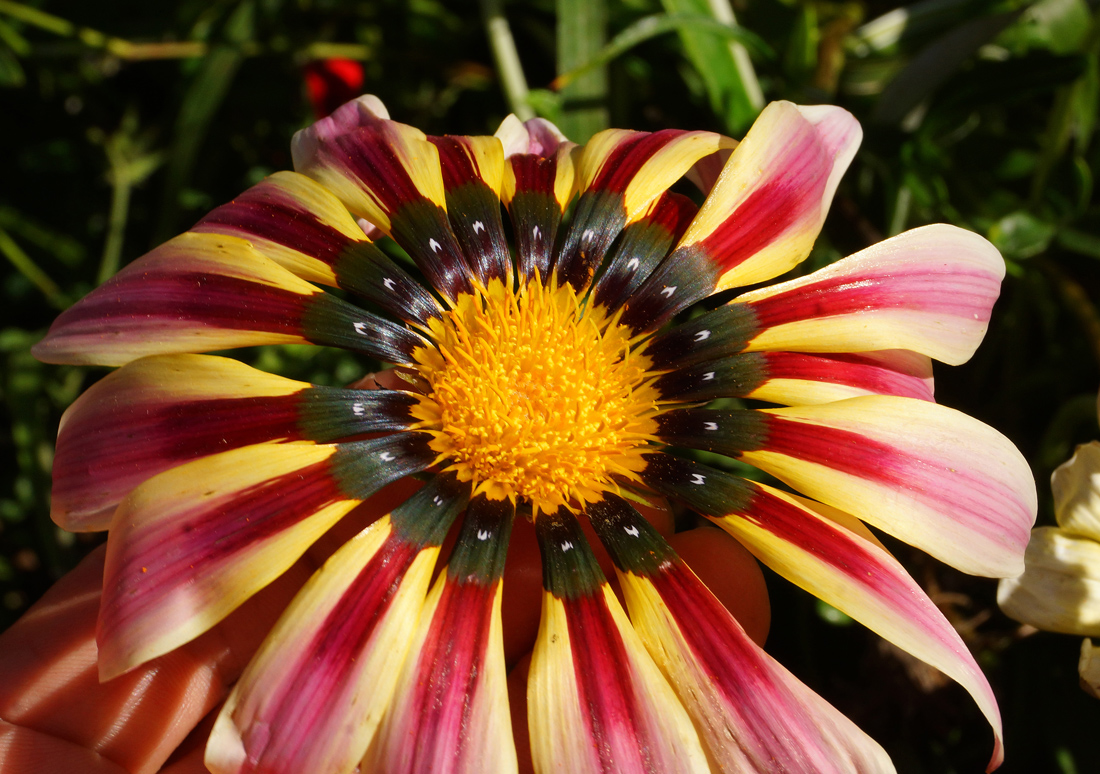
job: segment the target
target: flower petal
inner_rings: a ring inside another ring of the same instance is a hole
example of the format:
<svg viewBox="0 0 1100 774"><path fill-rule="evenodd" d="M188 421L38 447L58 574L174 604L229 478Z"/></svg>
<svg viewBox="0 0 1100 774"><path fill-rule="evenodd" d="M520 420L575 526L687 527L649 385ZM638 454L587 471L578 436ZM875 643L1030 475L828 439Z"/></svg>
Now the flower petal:
<svg viewBox="0 0 1100 774"><path fill-rule="evenodd" d="M840 177L851 161L862 135L857 121L842 109L828 106L798 107L786 101L767 105L742 142L733 151L718 180L679 244L632 300L622 321L635 330L653 329L679 311L715 291L752 284L776 277L806 259L819 232Z"/></svg>
<svg viewBox="0 0 1100 774"><path fill-rule="evenodd" d="M643 217L652 203L701 159L735 143L731 140L710 132L686 132L672 129L651 133L612 129L598 133L583 148L578 164L578 187L581 192L568 233L554 263L554 269L560 283L568 282L578 289L586 288L610 247L625 225Z"/></svg>
<svg viewBox="0 0 1100 774"><path fill-rule="evenodd" d="M158 473L195 458L258 443L296 440L331 441L364 433L405 429L414 422L408 411L416 399L410 394L385 390L369 391L318 387L265 373L226 358L187 354L148 357L134 361L94 384L62 415L53 467L51 518L69 531L106 530L115 505L140 483Z"/></svg>
<svg viewBox="0 0 1100 774"><path fill-rule="evenodd" d="M226 234L248 240L261 253L305 280L346 289L368 299L401 318L422 323L439 313L439 305L423 287L373 245L342 203L325 188L307 176L282 170L249 189L232 201L210 212L193 228L193 232Z"/></svg>
<svg viewBox="0 0 1100 774"><path fill-rule="evenodd" d="M1011 617L1044 630L1088 636L1100 636L1100 543L1090 538L1073 535L1055 527L1041 527L1033 530L1025 556L1025 571L1018 577L1001 580L998 590L998 603L1003 611Z"/></svg>
<svg viewBox="0 0 1100 774"><path fill-rule="evenodd" d="M549 278L550 265L562 216L572 197L575 175L572 152L577 146L566 139L554 125L543 119L532 119L523 123L510 114L497 130L496 135L503 143L506 161L500 199L508 209L513 228L519 278L525 281L533 279L536 272L544 281Z"/></svg>
<svg viewBox="0 0 1100 774"><path fill-rule="evenodd" d="M676 193L666 192L652 202L644 214L626 227L610 261L597 280L594 292L595 304L613 310L623 305L652 272L680 237L699 208L689 199Z"/></svg>
<svg viewBox="0 0 1100 774"><path fill-rule="evenodd" d="M748 353L701 363L674 370L659 377L654 384L664 399L686 402L700 402L729 397L750 398L788 405L807 405L830 402L856 396L880 394L932 400L931 362L927 357L901 350L855 355L814 355L784 352Z"/></svg>
<svg viewBox="0 0 1100 774"><path fill-rule="evenodd" d="M107 679L169 651L204 632L287 569L327 529L352 508L387 483L429 466L434 456L423 434L400 434L338 446L293 443L250 446L193 461L149 479L130 494L114 514L106 560L104 589L97 635L101 679Z"/></svg>
<svg viewBox="0 0 1100 774"><path fill-rule="evenodd" d="M857 150L863 132L853 117L842 109L829 106L799 107L787 102L775 102L766 107L732 155L694 222L678 246L678 251L703 250L722 268L717 290L754 284L778 276L804 260L816 239L840 179Z"/></svg>
<svg viewBox="0 0 1100 774"><path fill-rule="evenodd" d="M736 412L683 411L676 414L677 431L664 436L679 444L677 435L706 441L695 446L736 457L774 475L802 493L847 512L970 574L1005 578L1022 572L1023 552L1038 506L1030 468L1015 447L997 431L958 411L924 401L888 396L864 396L821 405Z"/></svg>
<svg viewBox="0 0 1100 774"><path fill-rule="evenodd" d="M751 640L738 623L647 522L624 501L611 495L603 502L589 506L588 513L597 532L614 560L634 626L692 715L716 769L725 772L804 772L810 774L849 772L893 772L893 767L884 751L851 722L798 681Z"/></svg>
<svg viewBox="0 0 1100 774"><path fill-rule="evenodd" d="M481 495L470 504L453 556L428 597L407 659L382 728L363 768L393 774L428 771L440 774L501 774L518 771L509 710L501 621L501 580L515 506L507 501L488 501Z"/></svg>
<svg viewBox="0 0 1100 774"><path fill-rule="evenodd" d="M948 675L969 692L995 731L995 746L989 769L997 767L1003 757L1001 718L992 691L969 651L947 620L899 563L882 548L853 516L829 509L825 517L801 500L758 483L747 481L715 469L663 455L654 455L642 478L664 494L684 500L742 542L754 555L776 572L854 618L883 637Z"/></svg>
<svg viewBox="0 0 1100 774"><path fill-rule="evenodd" d="M1073 457L1054 471L1051 480L1055 506L1055 514L1058 524L1067 534L1074 534L1100 541L1100 442L1094 441L1077 447Z"/></svg>
<svg viewBox="0 0 1100 774"><path fill-rule="evenodd" d="M501 219L500 196L504 171L503 146L497 137L447 137L429 137L439 152L446 195L447 209L451 225L477 278L485 286L492 279L503 279L511 277L511 258Z"/></svg>
<svg viewBox="0 0 1100 774"><path fill-rule="evenodd" d="M759 331L748 344L749 350L787 350L809 352L852 352L896 348L916 351L955 366L968 360L984 336L1005 270L1003 259L995 248L981 236L953 226L938 224L907 231L804 277L746 293L732 303L750 307Z"/></svg>
<svg viewBox="0 0 1100 774"><path fill-rule="evenodd" d="M131 264L57 318L46 337L32 348L33 355L46 362L91 365L122 365L144 355L208 351L265 344L310 342L349 348L389 362L407 362L410 353L425 342L419 335L323 292L261 255L247 241L222 234L186 233L167 242Z"/></svg>
<svg viewBox="0 0 1100 774"><path fill-rule="evenodd" d="M1086 638L1082 640L1078 668L1081 689L1094 698L1100 699L1100 648L1095 647L1090 639Z"/></svg>
<svg viewBox="0 0 1100 774"><path fill-rule="evenodd" d="M378 100L362 96L293 136L292 145L293 168L325 185L357 217L365 218L395 240L406 250L436 289L451 298L467 288L470 269L447 219L445 191L438 150L419 129L390 120L377 111Z"/></svg>
<svg viewBox="0 0 1100 774"><path fill-rule="evenodd" d="M889 395L933 401L931 359L904 349L856 354L817 355L785 352L762 353L766 362L767 380L745 397L788 405L808 405L830 402L863 395Z"/></svg>
<svg viewBox="0 0 1100 774"><path fill-rule="evenodd" d="M453 481L438 477L391 514L380 519L338 550L301 590L262 645L222 709L207 745L205 764L216 774L294 774L305 772L348 774L355 769L370 743L389 702L408 650L443 537L451 521L467 501ZM403 528L406 523L417 523L419 540Z"/></svg>
<svg viewBox="0 0 1100 774"><path fill-rule="evenodd" d="M1004 578L1022 571L1022 554L1037 513L1037 500L1031 471L1021 454L1003 435L963 413L929 402L884 396L865 396L819 406L764 410L771 415L766 446L742 455L742 459L769 472L805 494L854 515L970 574Z"/></svg>
<svg viewBox="0 0 1100 774"><path fill-rule="evenodd" d="M562 508L557 514L540 515L535 524L543 559L545 589L539 635L532 658L528 686L528 713L532 755L537 771L599 772L629 774L645 772L707 772L709 768L696 733L683 707L649 656L605 580L575 518Z"/></svg>

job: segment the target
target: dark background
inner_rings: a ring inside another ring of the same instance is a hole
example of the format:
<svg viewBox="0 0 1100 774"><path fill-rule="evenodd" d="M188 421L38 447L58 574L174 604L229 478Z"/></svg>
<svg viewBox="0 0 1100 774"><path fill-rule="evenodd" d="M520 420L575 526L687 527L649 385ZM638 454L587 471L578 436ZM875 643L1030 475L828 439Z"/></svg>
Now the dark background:
<svg viewBox="0 0 1100 774"><path fill-rule="evenodd" d="M0 629L13 621L103 536L63 534L48 519L50 460L59 414L102 371L40 365L28 353L55 315L115 270L276 169L290 168L289 137L333 102L362 90L379 94L394 117L433 133L491 134L508 111L481 15L488 3L423 0L254 0L90 3L55 0L25 4L0 2L0 427ZM1001 429L1023 450L1039 481L1040 523L1052 523L1049 476L1078 443L1097 438L1096 392L1100 384L1100 212L1093 189L1100 158L1094 135L1100 86L1100 23L1096 5L1080 0L1013 1L935 0L911 6L905 24L889 25L889 3L749 0L733 5L743 29L756 33L753 64L765 98L841 104L858 116L866 132L862 150L847 174L807 271L899 231L929 222L953 222L989 237L1004 253L1009 270L987 339L972 362L957 368L937 367L937 399ZM605 123L638 129L703 128L741 136L752 116L723 39L697 20L707 0L514 1L503 4L538 111L571 130L574 140ZM983 772L992 745L988 727L964 691L812 598L769 575L775 617L768 650L884 745L901 772ZM1100 772L1100 704L1077 688L1078 638L1035 632L1006 618L995 606L995 582L964 576L902 545L888 544L958 627L994 685L1005 720L1008 758L1002 772ZM646 19L673 11L680 26L621 52L570 93L549 90L554 76L591 57L559 46L559 20L582 24L581 40L598 40L600 26L576 14L604 11L608 36L644 30ZM263 367L318 383L346 383L373 366L340 352L313 356L289 346L264 353Z"/></svg>

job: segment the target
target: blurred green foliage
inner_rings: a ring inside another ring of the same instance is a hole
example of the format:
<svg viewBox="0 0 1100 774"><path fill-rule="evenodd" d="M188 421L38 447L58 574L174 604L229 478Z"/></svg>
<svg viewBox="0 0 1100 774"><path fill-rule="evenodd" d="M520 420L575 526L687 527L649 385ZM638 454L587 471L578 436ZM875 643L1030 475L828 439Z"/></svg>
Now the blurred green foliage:
<svg viewBox="0 0 1100 774"><path fill-rule="evenodd" d="M38 364L27 351L56 313L137 256L268 174L289 167L289 136L312 119L304 72L310 63L345 57L362 63L365 90L382 96L393 116L433 133L491 133L509 110L502 83L512 76L509 98L585 136L609 124L651 130L672 126L742 134L765 98L841 104L862 120L865 142L843 183L808 271L910 227L943 220L976 230L1001 248L1010 269L987 340L971 364L937 371L937 398L991 423L1014 440L1032 464L1040 485L1041 521L1051 520L1049 474L1079 443L1097 437L1096 392L1100 382L1100 211L1094 191L1100 167L1100 144L1094 140L1100 100L1100 17L1095 0L925 0L903 8L872 0L561 0L175 0L165 3L0 0L0 131L9 154L0 177L0 364L0 456L0 626L7 625L102 537L61 533L47 518L52 444L61 412L100 372ZM885 745L902 772L980 771L988 757L991 736L962 692L828 608L780 583L771 583L776 616L770 650ZM1008 772L1086 772L1100 770L1100 705L1076 689L1076 640L1026 632L995 610L993 582L964 577L898 544L890 544L959 628L991 676L1007 724ZM316 382L347 383L376 366L341 354L287 346L251 354L260 367ZM490 11L506 21L521 70L493 48L506 39L486 34Z"/></svg>

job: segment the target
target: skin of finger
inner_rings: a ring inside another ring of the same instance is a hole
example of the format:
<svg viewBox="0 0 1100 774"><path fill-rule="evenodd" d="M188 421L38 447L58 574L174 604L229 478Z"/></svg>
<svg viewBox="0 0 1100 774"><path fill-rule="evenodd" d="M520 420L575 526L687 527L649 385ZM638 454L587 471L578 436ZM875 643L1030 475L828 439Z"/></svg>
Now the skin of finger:
<svg viewBox="0 0 1100 774"><path fill-rule="evenodd" d="M415 482L388 486L337 524L286 573L201 637L108 683L99 683L96 662L95 626L102 586L104 547L100 547L57 584L0 638L0 704L0 719L59 740L58 756L67 756L69 746L85 747L137 774L157 771L195 725L224 697L283 610L311 574L342 543L407 497L420 485ZM59 765L54 771L78 771Z"/></svg>
<svg viewBox="0 0 1100 774"><path fill-rule="evenodd" d="M27 728L0 720L0 774L55 774L59 772L72 772L82 774L128 774L123 768L94 751Z"/></svg>
<svg viewBox="0 0 1100 774"><path fill-rule="evenodd" d="M200 719L220 701L283 608L309 574L309 564L302 562L245 604L221 624L190 643L106 683L99 683L96 662L95 626L101 591L104 551L100 547L57 584L0 639L0 651L9 654L0 665L0 718L72 745L89 748L134 774L155 772Z"/></svg>

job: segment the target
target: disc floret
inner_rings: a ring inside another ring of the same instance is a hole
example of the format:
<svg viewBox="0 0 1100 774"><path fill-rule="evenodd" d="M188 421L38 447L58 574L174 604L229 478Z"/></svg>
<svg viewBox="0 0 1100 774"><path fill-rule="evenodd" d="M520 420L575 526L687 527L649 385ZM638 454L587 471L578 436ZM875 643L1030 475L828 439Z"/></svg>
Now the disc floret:
<svg viewBox="0 0 1100 774"><path fill-rule="evenodd" d="M575 507L600 499L605 489L617 490L616 479L632 479L644 465L640 456L653 438L657 393L649 383L648 360L631 348L629 330L584 303L571 286L558 287L535 280L512 290L496 279L488 287L460 296L452 309L430 324L436 347L415 352L419 373L431 387L415 413L433 437L431 446L439 455L439 462L491 498L529 501L535 512L551 512L563 505Z"/></svg>

